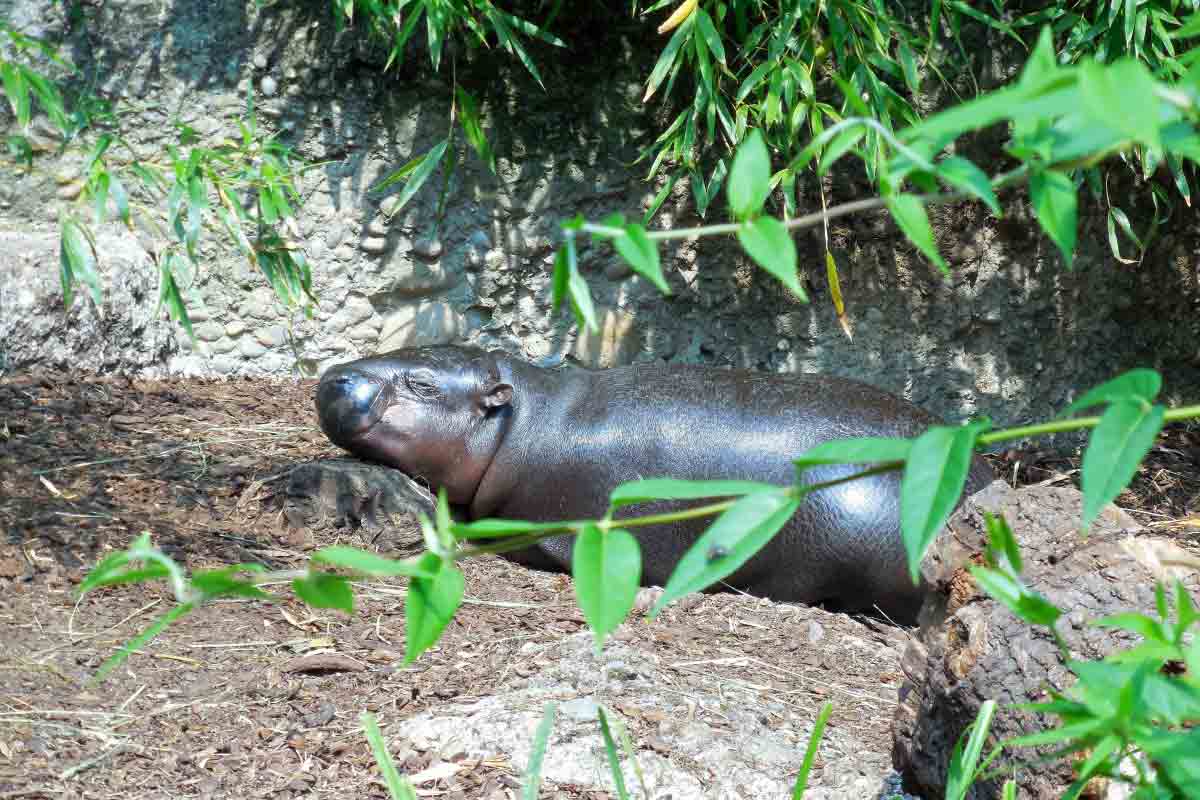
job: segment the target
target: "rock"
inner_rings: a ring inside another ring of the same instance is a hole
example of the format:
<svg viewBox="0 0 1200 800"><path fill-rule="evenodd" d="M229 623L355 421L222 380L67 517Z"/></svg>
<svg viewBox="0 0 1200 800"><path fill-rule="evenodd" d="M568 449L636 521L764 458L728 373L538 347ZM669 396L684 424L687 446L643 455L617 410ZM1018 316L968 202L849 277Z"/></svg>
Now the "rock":
<svg viewBox="0 0 1200 800"><path fill-rule="evenodd" d="M935 588L922 611L922 625L901 659L905 680L894 721L894 765L927 797L942 796L951 751L986 699L998 700L990 742L1042 730L1054 721L1007 705L1048 700L1047 685L1068 689L1074 680L1047 629L1026 624L980 590L964 566L979 560L986 541L983 510L1003 514L1014 530L1024 563L1023 582L1071 614L1056 625L1075 659L1096 660L1133 644L1139 638L1125 632L1078 623L1123 611L1154 613L1155 566L1141 551L1174 544L1148 536L1136 536L1141 527L1126 514L1110 504L1084 539L1078 533L1082 496L1076 489L1036 486L1013 490L998 480L960 506L924 560L921 572ZM1038 800L1061 797L1075 776L1068 760L1057 760L1016 771L1020 797ZM1006 752L991 768L1001 772L1053 752L1053 747ZM969 798L999 798L1002 778L976 783ZM1194 571L1184 581L1196 598L1200 581ZM1103 787L1091 787L1106 797Z"/></svg>
<svg viewBox="0 0 1200 800"><path fill-rule="evenodd" d="M383 237L373 236L362 239L360 245L360 249L369 254L379 254L385 252L388 246L387 239Z"/></svg>
<svg viewBox="0 0 1200 800"><path fill-rule="evenodd" d="M465 319L447 303L437 302L414 302L394 308L383 317L383 323L377 348L379 353L404 347L449 343L460 337L465 329Z"/></svg>
<svg viewBox="0 0 1200 800"><path fill-rule="evenodd" d="M417 240L413 246L413 252L423 258L431 260L439 258L443 251L443 246L441 240L435 237L424 237Z"/></svg>
<svg viewBox="0 0 1200 800"><path fill-rule="evenodd" d="M266 353L266 348L253 339L249 338L244 338L239 341L241 355L247 358L255 358Z"/></svg>
<svg viewBox="0 0 1200 800"><path fill-rule="evenodd" d="M377 306L394 304L398 301L441 293L452 288L458 283L459 275L442 260L437 260L430 262L415 260L408 254L397 251L387 260L384 275L392 278L384 291L371 297L372 302Z"/></svg>
<svg viewBox="0 0 1200 800"><path fill-rule="evenodd" d="M607 368L632 363L643 347L636 324L636 317L631 313L618 309L597 308L599 330L595 332L584 329L578 333L571 353L574 358L585 366L596 368Z"/></svg>
<svg viewBox="0 0 1200 800"><path fill-rule="evenodd" d="M166 314L157 307L159 272L133 234L122 229L116 234L103 230L96 231L98 260L95 268L102 286L101 306L97 309L84 286L78 286L72 307L64 312L59 272L59 233L38 233L19 230L0 231L0 351L0 370L18 370L32 367L94 371L134 372L155 367L179 352L179 341L187 336L166 319Z"/></svg>
<svg viewBox="0 0 1200 800"><path fill-rule="evenodd" d="M370 222L367 227L367 231L374 236L382 237L386 237L389 231L389 227L387 219L382 216L376 216Z"/></svg>
<svg viewBox="0 0 1200 800"><path fill-rule="evenodd" d="M337 528L365 529L403 549L420 549L424 546L418 523L418 514L434 516L434 500L428 491L399 471L349 458L332 458L298 465L288 476L283 505L284 516L291 526L301 528L330 524Z"/></svg>
<svg viewBox="0 0 1200 800"><path fill-rule="evenodd" d="M652 798L696 798L706 800L751 800L791 796L790 778L802 756L808 730L769 724L764 716L709 694L714 688L689 685L687 693L661 690L666 686L677 687L678 677L652 653L611 639L597 658L590 632L566 637L545 652L527 654L536 671L526 680L496 687L489 696L466 703L447 704L396 722L394 731L419 750L437 752L446 747L463 750L469 760L502 754L521 772L528 763L533 737L547 701L557 702L557 714L543 768L544 785L570 786L588 793L614 791L609 771L603 767L605 751L596 712L602 702L611 725L615 720L628 729L647 717L664 720L636 753L637 772L622 750L622 769L627 779L639 774ZM852 731L829 726L820 746L824 770L811 778L809 796L826 800L870 800L895 783L884 759L865 750ZM721 725L707 713L695 719L697 708L722 707ZM610 676L602 694L593 693L602 673Z"/></svg>
<svg viewBox="0 0 1200 800"><path fill-rule="evenodd" d="M287 342L287 331L285 327L281 325L275 325L265 328L259 329L255 334L256 340L263 346L268 348L282 346Z"/></svg>
<svg viewBox="0 0 1200 800"><path fill-rule="evenodd" d="M206 322L193 326L193 332L197 340L204 342L214 342L222 338L226 334L223 326L216 322Z"/></svg>
<svg viewBox="0 0 1200 800"><path fill-rule="evenodd" d="M380 204L380 211L385 217L389 218L395 214L397 209L399 199L399 195L392 195L383 199L383 200Z"/></svg>

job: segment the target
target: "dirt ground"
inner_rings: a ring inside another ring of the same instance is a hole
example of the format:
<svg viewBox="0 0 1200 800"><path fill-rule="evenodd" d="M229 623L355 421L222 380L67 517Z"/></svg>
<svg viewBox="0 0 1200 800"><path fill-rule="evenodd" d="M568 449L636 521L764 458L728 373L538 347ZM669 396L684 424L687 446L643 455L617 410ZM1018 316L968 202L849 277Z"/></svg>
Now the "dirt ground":
<svg viewBox="0 0 1200 800"><path fill-rule="evenodd" d="M314 425L311 383L128 380L117 377L23 374L0 379L0 793L0 797L386 797L357 721L360 711L373 710L387 726L451 699L486 696L506 673L531 669L519 653L527 642L556 640L585 627L566 576L534 572L493 557L466 563L468 601L435 649L405 669L401 581L362 591L355 615L310 611L284 590L279 604L227 601L186 617L137 653L100 686L87 681L103 660L173 604L162 584L105 589L78 600L73 591L89 567L142 532L190 569L254 560L273 569L302 569L310 550L335 542L378 548L364 533L327 526L291 528L281 506L285 475L296 464L338 454ZM890 714L900 677L869 662L806 659L804 630L783 614L767 623L727 613L730 605L717 596L664 615L653 623L623 626L621 637L676 661L735 653L743 659L714 659L706 671L736 681L752 659L765 691L808 710L835 696L840 720L878 752L890 752ZM1120 504L1150 528L1195 542L1200 536L1200 430L1178 426L1166 432ZM442 762L455 765L419 787L419 796L454 798L515 797L518 771L503 759L466 760L454 754L407 752L402 768L411 775ZM1077 462L1038 452L1008 452L993 458L999 472L1018 483L1077 480ZM608 795L559 786L542 797L578 798ZM390 540L384 551L409 550L414 542ZM875 622L881 641L903 633Z"/></svg>

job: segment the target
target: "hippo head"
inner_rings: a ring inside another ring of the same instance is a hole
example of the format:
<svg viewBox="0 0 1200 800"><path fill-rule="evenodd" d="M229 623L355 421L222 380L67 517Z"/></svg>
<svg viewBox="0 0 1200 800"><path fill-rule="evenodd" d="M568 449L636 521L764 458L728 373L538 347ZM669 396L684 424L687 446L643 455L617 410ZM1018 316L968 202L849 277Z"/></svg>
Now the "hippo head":
<svg viewBox="0 0 1200 800"><path fill-rule="evenodd" d="M316 406L321 428L331 441L355 455L397 468L415 479L426 481L433 490L444 486L451 503L469 505L502 437L503 423L511 410L512 386L503 382L495 356L475 349L447 346L403 349L346 363L329 369L321 378L316 394Z"/></svg>

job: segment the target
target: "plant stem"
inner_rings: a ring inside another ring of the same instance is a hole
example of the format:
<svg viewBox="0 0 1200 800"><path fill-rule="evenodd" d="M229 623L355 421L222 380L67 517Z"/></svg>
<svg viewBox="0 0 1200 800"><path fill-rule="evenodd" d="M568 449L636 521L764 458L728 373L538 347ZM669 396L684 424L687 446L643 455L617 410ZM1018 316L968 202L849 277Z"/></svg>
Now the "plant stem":
<svg viewBox="0 0 1200 800"><path fill-rule="evenodd" d="M604 531L616 529L633 528L677 522L717 515L731 508L740 498L723 501L676 511L631 518L575 521L564 522L556 526L518 536L504 537L497 541L464 549L455 554L455 560L486 554L494 554L522 549L552 536L576 535L588 524L594 525ZM872 476L901 469L904 463L896 461L885 463L841 477L817 483L790 487L778 487L777 491L801 500L813 492Z"/></svg>
<svg viewBox="0 0 1200 800"><path fill-rule="evenodd" d="M886 199L875 197L843 203L824 210L783 221L789 230L805 229L850 214L886 207ZM647 232L647 237L652 241L662 241L688 238L695 236L734 234L742 227L742 223L725 223L712 225ZM1028 168L1023 165L1013 170L997 176L991 183L997 189L1024 182L1028 176ZM966 199L972 196L962 192L948 192L916 195L922 202L928 204L943 204ZM585 223L581 230L612 236L624 233L620 229Z"/></svg>
<svg viewBox="0 0 1200 800"><path fill-rule="evenodd" d="M979 436L976 441L978 446L986 446L999 442L1053 433L1064 432L1094 427L1099 424L1101 416L1089 416L1056 421L1002 430ZM1193 418L1200 418L1200 404L1169 409L1164 415L1164 423L1168 423Z"/></svg>

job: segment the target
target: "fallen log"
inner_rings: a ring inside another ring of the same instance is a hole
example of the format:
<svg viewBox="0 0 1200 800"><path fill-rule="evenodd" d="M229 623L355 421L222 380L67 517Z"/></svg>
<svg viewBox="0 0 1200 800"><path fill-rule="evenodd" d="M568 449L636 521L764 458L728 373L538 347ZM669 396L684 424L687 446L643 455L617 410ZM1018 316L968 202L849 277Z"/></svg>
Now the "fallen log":
<svg viewBox="0 0 1200 800"><path fill-rule="evenodd" d="M985 754L999 741L1052 727L1055 719L1010 705L1050 700L1049 689L1066 690L1074 681L1049 630L1030 625L981 591L966 566L982 563L987 540L983 511L1003 514L1015 534L1024 563L1023 581L1065 612L1056 625L1074 660L1096 660L1135 644L1141 638L1120 629L1094 627L1090 622L1118 612L1134 611L1155 616L1155 580L1179 576L1195 599L1200 588L1195 572L1164 569L1158 556L1179 548L1173 542L1147 535L1131 517L1110 504L1084 539L1078 530L1083 497L1076 489L1039 486L1014 490L999 480L963 503L922 563L922 573L934 588L921 611L921 626L912 636L901 663L905 679L894 721L893 761L909 788L927 797L945 796L947 770L956 743L988 698L998 702ZM993 766L1005 768L1007 775L975 784L968 798L998 798L1005 778L1016 777L1022 799L1059 798L1075 778L1072 760L1064 759L1023 767L1055 751L1053 747L1008 749ZM1107 798L1111 788L1097 780L1084 796Z"/></svg>

